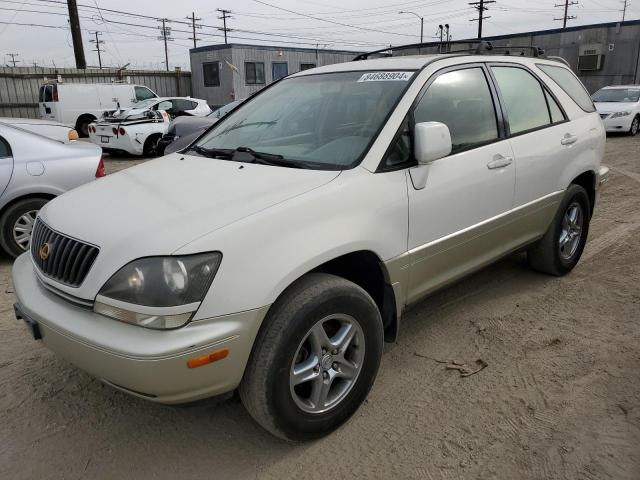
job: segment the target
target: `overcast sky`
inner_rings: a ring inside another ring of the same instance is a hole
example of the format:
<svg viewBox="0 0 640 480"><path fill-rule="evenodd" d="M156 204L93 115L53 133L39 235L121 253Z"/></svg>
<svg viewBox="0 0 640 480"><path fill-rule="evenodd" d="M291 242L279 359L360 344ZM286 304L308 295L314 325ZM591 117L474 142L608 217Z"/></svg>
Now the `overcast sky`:
<svg viewBox="0 0 640 480"><path fill-rule="evenodd" d="M465 0L388 1L382 0L183 0L177 1L155 0L78 0L87 63L92 66L98 63L95 44L89 43L95 31L102 32L103 65L120 66L130 62L129 68L164 68L164 50L156 18L164 17L171 20L173 42L169 42L169 66L189 69L188 49L193 46L189 24L185 17L195 12L202 27L198 31L198 45L223 43L218 7L232 11L227 24L233 31L228 34L229 42L308 47L357 50L370 50L393 44L405 44L419 41L420 20L412 14L399 14L402 9L424 17L425 42L434 37L439 24L449 23L453 39L473 38L477 33L477 22L468 21L478 14ZM75 66L65 0L0 0L0 63L9 65L11 58L7 53L18 53L19 66L32 65L34 61L41 66ZM496 0L484 14L490 16L484 23L484 36L557 28L563 24L553 19L562 16L563 9L553 7L564 0ZM623 0L580 0L578 5L570 6L569 13L578 17L568 22L569 26L621 20ZM626 20L640 18L640 0L634 0L627 8ZM142 17L127 15L121 12L142 15Z"/></svg>

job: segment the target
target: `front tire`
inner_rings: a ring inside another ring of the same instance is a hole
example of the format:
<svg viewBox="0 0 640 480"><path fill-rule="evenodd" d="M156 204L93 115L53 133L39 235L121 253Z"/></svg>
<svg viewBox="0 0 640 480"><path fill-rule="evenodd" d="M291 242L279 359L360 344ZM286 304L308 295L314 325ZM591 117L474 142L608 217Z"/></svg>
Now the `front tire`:
<svg viewBox="0 0 640 480"><path fill-rule="evenodd" d="M245 408L260 425L276 436L289 441L308 440L321 437L333 431L349 419L365 399L369 392L377 373L383 348L383 331L380 313L374 301L362 288L340 277L321 273L312 273L304 276L290 287L273 305L259 332L240 387L240 395Z"/></svg>
<svg viewBox="0 0 640 480"><path fill-rule="evenodd" d="M4 250L12 259L29 250L32 230L38 211L46 204L48 200L41 198L32 198L19 201L9 207L4 213L0 221L0 243Z"/></svg>
<svg viewBox="0 0 640 480"><path fill-rule="evenodd" d="M634 136L638 134L640 130L640 115L636 115L636 116L633 120L630 128L629 133L630 136Z"/></svg>
<svg viewBox="0 0 640 480"><path fill-rule="evenodd" d="M589 198L585 189L581 185L572 184L567 190L552 223L542 239L533 247L526 252L529 265L535 270L552 275L561 276L570 272L578 262L582 254L587 239L591 215Z"/></svg>

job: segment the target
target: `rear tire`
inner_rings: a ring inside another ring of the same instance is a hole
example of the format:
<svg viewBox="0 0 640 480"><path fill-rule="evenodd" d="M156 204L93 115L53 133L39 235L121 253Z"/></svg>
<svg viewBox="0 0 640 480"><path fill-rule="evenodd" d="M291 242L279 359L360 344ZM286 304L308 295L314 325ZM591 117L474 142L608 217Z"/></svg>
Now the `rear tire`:
<svg viewBox="0 0 640 480"><path fill-rule="evenodd" d="M380 313L373 299L359 286L340 277L321 273L313 273L304 276L290 287L273 305L258 334L239 391L244 406L259 424L277 437L290 441L308 440L321 437L335 430L350 418L366 398L377 374L383 347L383 331Z"/></svg>
<svg viewBox="0 0 640 480"><path fill-rule="evenodd" d="M572 184L567 190L552 223L542 239L537 244L527 251L527 259L530 266L535 270L552 275L561 276L570 272L579 261L587 239L591 215L589 198L585 189L581 185Z"/></svg>
<svg viewBox="0 0 640 480"><path fill-rule="evenodd" d="M19 201L12 205L5 211L0 220L0 244L8 255L14 258L29 250L32 229L37 213L49 201L41 198L32 198Z"/></svg>
<svg viewBox="0 0 640 480"><path fill-rule="evenodd" d="M148 137L145 142L143 148L143 156L148 157L154 157L158 156L158 143L162 136L155 134Z"/></svg>

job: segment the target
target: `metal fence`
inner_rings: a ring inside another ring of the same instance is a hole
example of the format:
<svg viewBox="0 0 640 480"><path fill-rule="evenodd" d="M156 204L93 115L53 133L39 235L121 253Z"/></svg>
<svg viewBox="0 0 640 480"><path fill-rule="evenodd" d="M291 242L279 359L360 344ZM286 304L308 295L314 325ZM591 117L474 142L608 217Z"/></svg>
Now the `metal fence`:
<svg viewBox="0 0 640 480"><path fill-rule="evenodd" d="M162 71L129 70L121 71L114 69L85 69L29 67L0 67L0 117L12 117L35 118L39 117L38 106L38 93L40 85L48 81L58 81L66 83L102 83L121 82L148 86L160 96L191 96L191 73L178 70L170 72Z"/></svg>

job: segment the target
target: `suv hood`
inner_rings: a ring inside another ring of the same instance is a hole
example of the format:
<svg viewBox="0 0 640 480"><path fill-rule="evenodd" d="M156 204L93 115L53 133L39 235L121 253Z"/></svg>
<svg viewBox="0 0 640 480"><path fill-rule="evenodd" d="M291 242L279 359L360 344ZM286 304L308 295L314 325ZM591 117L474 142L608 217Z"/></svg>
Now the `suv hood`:
<svg viewBox="0 0 640 480"><path fill-rule="evenodd" d="M132 259L144 256L170 254L182 246L199 237L332 181L341 172L299 169L234 162L190 155L172 154L102 178L73 190L53 200L42 209L40 215L50 227L62 233L98 246L101 250L97 262L117 269Z"/></svg>
<svg viewBox="0 0 640 480"><path fill-rule="evenodd" d="M218 117L212 116L198 117L194 116L180 116L173 120L170 124L167 132L176 135L180 137L191 134L195 132L204 130L218 121Z"/></svg>
<svg viewBox="0 0 640 480"><path fill-rule="evenodd" d="M637 103L631 102L594 102L596 109L599 113L612 113L620 111L631 110L638 105Z"/></svg>

